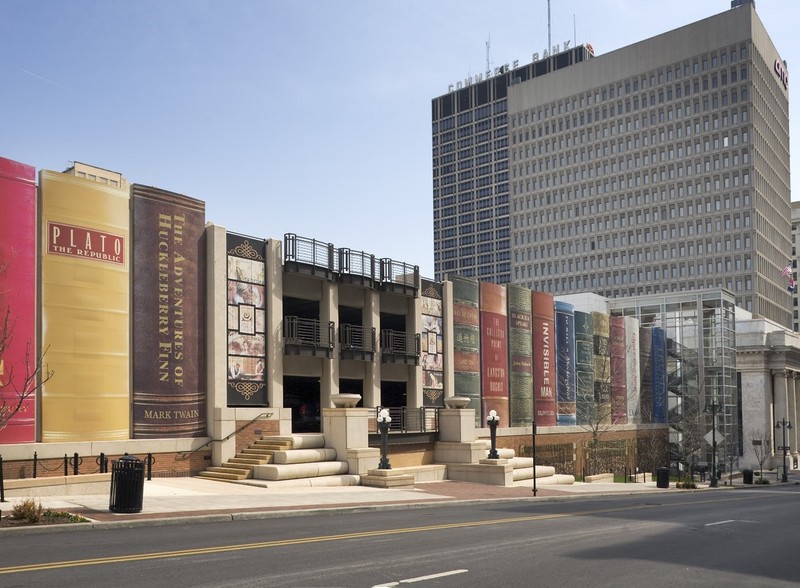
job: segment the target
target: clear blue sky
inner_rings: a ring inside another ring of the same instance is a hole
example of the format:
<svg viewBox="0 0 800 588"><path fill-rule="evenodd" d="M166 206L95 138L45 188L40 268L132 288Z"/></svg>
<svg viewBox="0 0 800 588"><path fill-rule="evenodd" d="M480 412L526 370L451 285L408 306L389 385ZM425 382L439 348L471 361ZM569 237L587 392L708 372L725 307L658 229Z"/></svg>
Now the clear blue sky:
<svg viewBox="0 0 800 588"><path fill-rule="evenodd" d="M447 85L485 69L487 39L493 65L519 60L520 66L547 46L547 0L459 0L225 0L0 0L0 156L59 172L75 160L121 172L132 182L156 186L206 201L207 220L251 236L280 239L286 231L418 265L425 276L433 277L430 99L447 92ZM591 43L599 55L731 8L729 0L553 0L551 4L552 42ZM800 55L800 3L796 0L757 0L757 10L789 70ZM797 104L791 106L793 153L800 154ZM798 200L799 154L792 163L794 197Z"/></svg>

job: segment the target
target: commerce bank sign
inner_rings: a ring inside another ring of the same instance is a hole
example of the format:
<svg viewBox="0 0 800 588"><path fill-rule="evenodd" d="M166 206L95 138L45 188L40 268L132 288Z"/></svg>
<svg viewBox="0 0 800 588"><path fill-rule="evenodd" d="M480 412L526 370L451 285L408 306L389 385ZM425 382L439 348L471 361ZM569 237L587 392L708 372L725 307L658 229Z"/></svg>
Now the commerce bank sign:
<svg viewBox="0 0 800 588"><path fill-rule="evenodd" d="M785 62L781 61L780 58L776 58L774 64L774 70L779 79L783 83L784 88L788 90L789 76L788 71L786 68Z"/></svg>
<svg viewBox="0 0 800 588"><path fill-rule="evenodd" d="M519 60L515 60L510 63L506 63L502 65L468 77L463 80L448 85L448 89L447 94L506 73L511 70L517 68L519 64ZM555 44L549 52L546 48L541 55L537 52L534 52L531 57L531 62L535 62L570 50L570 45L571 41L567 40L561 45ZM591 45L585 44L592 57L594 53Z"/></svg>

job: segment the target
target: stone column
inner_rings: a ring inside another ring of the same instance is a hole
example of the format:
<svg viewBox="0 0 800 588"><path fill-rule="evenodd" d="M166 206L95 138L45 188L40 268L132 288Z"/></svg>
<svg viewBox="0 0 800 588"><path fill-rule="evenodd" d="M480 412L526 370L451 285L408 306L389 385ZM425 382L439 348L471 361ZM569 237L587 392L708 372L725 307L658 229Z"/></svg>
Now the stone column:
<svg viewBox="0 0 800 588"><path fill-rule="evenodd" d="M363 391L362 406L375 408L380 405L381 377L380 334L380 293L373 290L366 290L364 296L363 324L366 329L375 328L375 343L376 347L373 361L366 364L365 377L363 384Z"/></svg>
<svg viewBox="0 0 800 588"><path fill-rule="evenodd" d="M775 428L776 423L780 421L784 418L788 418L788 386L789 372L786 370L777 370L773 372L773 412L770 427L773 438L773 454L776 456L782 455L782 451L775 449L783 443L783 433Z"/></svg>
<svg viewBox="0 0 800 588"><path fill-rule="evenodd" d="M339 408L322 408L322 428L325 433L325 446L336 450L337 460L348 462L348 474L364 475L376 465L380 453L378 448L368 448L368 421L373 412L370 408Z"/></svg>
<svg viewBox="0 0 800 588"><path fill-rule="evenodd" d="M322 294L320 304L320 329L327 330L329 321L334 322L333 356L329 359L324 359L322 365L322 375L320 381L320 408L331 407L331 395L339 393L339 361L340 347L335 337L336 327L338 327L338 285L334 282L324 282L322 286Z"/></svg>

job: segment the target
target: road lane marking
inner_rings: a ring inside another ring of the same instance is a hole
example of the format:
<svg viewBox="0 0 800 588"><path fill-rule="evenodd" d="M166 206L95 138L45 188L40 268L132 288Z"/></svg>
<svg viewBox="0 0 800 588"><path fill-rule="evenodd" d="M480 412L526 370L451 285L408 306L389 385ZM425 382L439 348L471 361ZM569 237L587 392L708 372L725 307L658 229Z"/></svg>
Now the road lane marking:
<svg viewBox="0 0 800 588"><path fill-rule="evenodd" d="M252 543L125 555L73 560L67 560L12 566L0 567L0 575L6 574L87 566L100 565L213 554L307 544L424 532L508 524L512 523L550 520L630 511L748 500L754 499L752 495L733 498L696 500L666 504L650 503L592 510L533 515L455 523L445 523L434 525L358 532L333 535L276 540ZM788 497L793 495L775 493L772 497Z"/></svg>
<svg viewBox="0 0 800 588"><path fill-rule="evenodd" d="M403 584L420 582L469 572L465 569L459 569L413 578L404 579L394 582L376 585L372 588L389 588L398 586Z"/></svg>
<svg viewBox="0 0 800 588"><path fill-rule="evenodd" d="M732 523L737 521L734 520L726 520L722 521L719 521L705 524L704 526L708 527L711 526L727 524Z"/></svg>

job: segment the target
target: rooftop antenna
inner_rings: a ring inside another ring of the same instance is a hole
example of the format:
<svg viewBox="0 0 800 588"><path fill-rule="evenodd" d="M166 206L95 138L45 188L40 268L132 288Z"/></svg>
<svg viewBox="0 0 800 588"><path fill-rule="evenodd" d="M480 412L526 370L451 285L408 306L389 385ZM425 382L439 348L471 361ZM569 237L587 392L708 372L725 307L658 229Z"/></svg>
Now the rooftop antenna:
<svg viewBox="0 0 800 588"><path fill-rule="evenodd" d="M487 72L491 71L490 52L490 34L486 42L486 72Z"/></svg>
<svg viewBox="0 0 800 588"><path fill-rule="evenodd" d="M573 47L577 46L576 23L576 16L577 15L573 14Z"/></svg>
<svg viewBox="0 0 800 588"><path fill-rule="evenodd" d="M550 4L550 0L548 0L547 4L548 10L548 53L552 50L551 35L551 17Z"/></svg>

